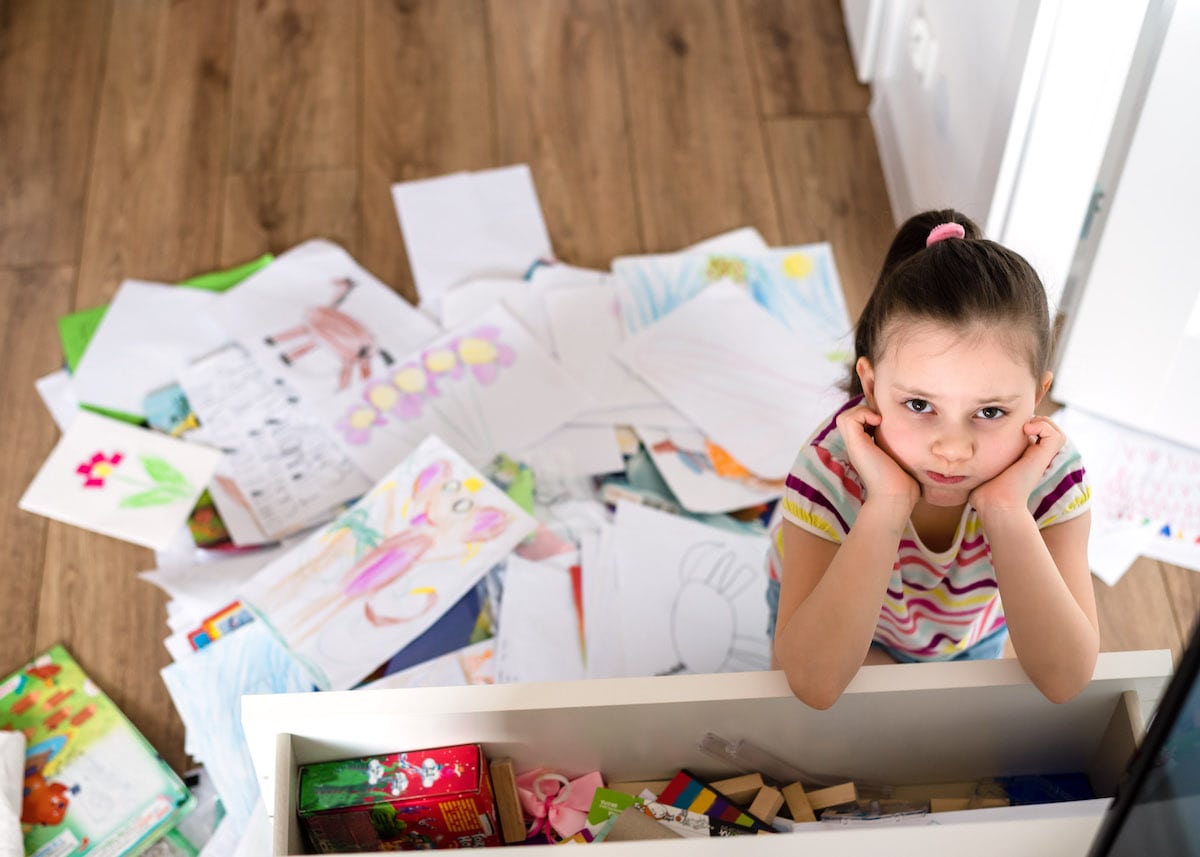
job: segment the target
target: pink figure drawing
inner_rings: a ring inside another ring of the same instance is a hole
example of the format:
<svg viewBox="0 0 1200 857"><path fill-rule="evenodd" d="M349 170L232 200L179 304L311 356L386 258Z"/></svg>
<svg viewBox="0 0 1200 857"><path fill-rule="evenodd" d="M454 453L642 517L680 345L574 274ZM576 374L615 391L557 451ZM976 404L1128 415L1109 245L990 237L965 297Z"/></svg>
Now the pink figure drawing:
<svg viewBox="0 0 1200 857"><path fill-rule="evenodd" d="M441 459L426 467L413 482L412 503L420 511L410 518L406 527L388 536L344 571L333 598L319 600L297 617L294 624L296 643L308 638L342 611L355 603L362 603L365 617L373 626L387 626L413 621L431 610L438 597L433 587L416 589L409 594L421 596L419 606L404 615L382 615L371 605L374 597L403 578L420 562L466 559L474 554L480 543L496 538L506 530L510 522L509 514L497 508L477 505L471 495L480 487L475 479L461 481L453 477L450 463Z"/></svg>
<svg viewBox="0 0 1200 857"><path fill-rule="evenodd" d="M370 361L375 354L379 355L385 365L390 366L393 362L390 354L376 346L373 335L362 323L340 309L355 284L350 278L339 278L332 281L338 293L328 306L309 307L304 314L304 320L301 324L265 338L267 344L273 346L293 340L300 340L295 346L279 355L282 361L290 366L297 360L320 346L327 347L340 362L338 391L343 390L349 385L353 371L357 367L363 380L371 375Z"/></svg>

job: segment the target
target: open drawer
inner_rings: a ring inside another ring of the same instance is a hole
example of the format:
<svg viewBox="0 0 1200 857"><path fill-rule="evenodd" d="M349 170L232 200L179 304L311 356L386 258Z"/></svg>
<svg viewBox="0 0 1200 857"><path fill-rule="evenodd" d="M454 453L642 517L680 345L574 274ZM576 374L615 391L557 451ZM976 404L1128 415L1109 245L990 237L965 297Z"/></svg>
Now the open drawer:
<svg viewBox="0 0 1200 857"><path fill-rule="evenodd" d="M1044 699L1014 660L864 666L838 702L826 712L811 709L793 697L781 672L692 675L553 683L252 696L243 698L243 724L273 828L273 855L303 854L304 846L295 814L298 766L305 763L469 742L480 742L489 758L512 757L518 772L543 765L571 775L599 769L607 781L663 779L686 767L704 779L738 774L698 748L705 733L746 740L801 769L884 783L927 784L1016 775L1087 771L1098 795L1109 796L1173 670L1169 651L1101 654L1092 682L1072 701L1058 706ZM937 815L938 824L919 827L817 829L791 835L603 844L604 854L693 854L733 848L756 853L795 853L801 835L808 853L866 854L912 847L915 854L958 853L968 841L974 857L994 853L1082 854L1099 823L1105 800L1073 806L1015 807Z"/></svg>

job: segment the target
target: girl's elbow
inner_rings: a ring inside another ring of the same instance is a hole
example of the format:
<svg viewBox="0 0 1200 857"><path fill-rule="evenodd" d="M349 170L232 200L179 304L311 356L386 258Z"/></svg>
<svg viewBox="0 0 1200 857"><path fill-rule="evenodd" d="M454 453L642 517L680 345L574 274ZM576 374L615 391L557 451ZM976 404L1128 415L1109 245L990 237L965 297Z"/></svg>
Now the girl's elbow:
<svg viewBox="0 0 1200 857"><path fill-rule="evenodd" d="M802 672L798 674L790 670L785 671L790 690L799 700L809 707L819 710L826 710L832 707L840 697L844 689L827 678L813 675Z"/></svg>
<svg viewBox="0 0 1200 857"><path fill-rule="evenodd" d="M1053 704L1064 704L1079 695L1090 682L1094 674L1097 652L1089 652L1087 657L1083 658L1070 668L1062 670L1035 683L1043 695Z"/></svg>

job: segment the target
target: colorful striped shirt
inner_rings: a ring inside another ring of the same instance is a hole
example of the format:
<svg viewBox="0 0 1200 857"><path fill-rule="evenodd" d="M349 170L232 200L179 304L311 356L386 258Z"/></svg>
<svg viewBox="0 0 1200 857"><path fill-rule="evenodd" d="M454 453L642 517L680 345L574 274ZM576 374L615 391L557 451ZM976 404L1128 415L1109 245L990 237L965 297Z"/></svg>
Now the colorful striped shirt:
<svg viewBox="0 0 1200 857"><path fill-rule="evenodd" d="M901 540L895 564L879 614L874 639L921 660L950 659L1006 625L987 539L977 511L968 503L959 522L952 544L944 551L934 551L925 546L909 521ZM782 518L824 539L840 544L853 526L867 490L850 461L834 415L805 442L789 475L771 532L768 571L774 580L782 579ZM1029 500L1029 508L1040 529L1082 515L1089 505L1090 490L1079 453L1070 442L1055 456ZM861 399L853 399L836 413L856 405Z"/></svg>

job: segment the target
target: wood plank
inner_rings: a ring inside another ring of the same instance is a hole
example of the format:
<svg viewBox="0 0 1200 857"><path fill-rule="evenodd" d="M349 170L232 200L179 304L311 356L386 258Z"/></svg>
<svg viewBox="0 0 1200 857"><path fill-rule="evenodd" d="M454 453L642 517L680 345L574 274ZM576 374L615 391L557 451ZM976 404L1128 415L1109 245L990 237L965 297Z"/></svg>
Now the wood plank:
<svg viewBox="0 0 1200 857"><path fill-rule="evenodd" d="M800 4L793 0L743 0L743 9L758 88L760 109L763 117L794 116L845 113L864 114L870 102L870 89L857 81L839 0L806 0Z"/></svg>
<svg viewBox="0 0 1200 857"><path fill-rule="evenodd" d="M36 619L40 592L47 525L46 519L17 509L17 503L58 438L54 424L33 386L35 380L60 368L62 359L54 319L68 311L76 272L71 267L0 272L0 353L6 355L0 377L0 399L7 404L4 421L0 421L0 543L5 546L4 574L0 574L0 601L4 606L4 631L0 636L0 677L18 668L37 654Z"/></svg>
<svg viewBox="0 0 1200 857"><path fill-rule="evenodd" d="M1101 651L1123 651L1153 649L1170 649L1177 660L1181 650L1181 637L1172 612L1171 599L1157 562L1143 557L1138 560L1115 586L1110 587L1098 580L1095 585L1101 640Z"/></svg>
<svg viewBox="0 0 1200 857"><path fill-rule="evenodd" d="M215 267L218 252L229 90L231 0L156 0L121 4L115 9L95 144L77 296L78 309L107 301L125 276L173 282Z"/></svg>
<svg viewBox="0 0 1200 857"><path fill-rule="evenodd" d="M237 9L236 60L233 77L229 163L232 172L265 171L356 166L359 153L359 46L361 5L355 0L342 0L334 5L323 0L240 0Z"/></svg>
<svg viewBox="0 0 1200 857"><path fill-rule="evenodd" d="M362 240L358 261L412 302L416 295L389 186L395 182L495 166L493 106L487 40L487 19L482 0L367 0L364 8L362 180L361 205Z"/></svg>
<svg viewBox="0 0 1200 857"><path fill-rule="evenodd" d="M492 0L489 7L496 83L498 159L501 163L529 163L556 255L569 263L606 269L613 257L641 251L632 173L629 162L629 137L617 59L616 20L608 0Z"/></svg>
<svg viewBox="0 0 1200 857"><path fill-rule="evenodd" d="M9 267L73 265L78 262L88 162L110 12L108 0L66 0L50 3L39 0L15 0L0 5L0 153L0 264Z"/></svg>
<svg viewBox="0 0 1200 857"><path fill-rule="evenodd" d="M735 0L618 0L620 37L644 246L651 252L672 251L720 232L744 226L756 226L770 245L780 243L779 219L772 194L761 124L756 113L753 82Z"/></svg>
<svg viewBox="0 0 1200 857"><path fill-rule="evenodd" d="M830 241L852 320L857 318L870 293L895 230L886 188L870 122L866 116L813 119L781 119L765 123L782 217L784 241L790 244Z"/></svg>
<svg viewBox="0 0 1200 857"><path fill-rule="evenodd" d="M37 647L39 651L61 642L171 766L179 773L190 767L183 749L184 729L159 673L170 661L162 642L169 632L166 622L165 595L156 587L137 578L137 572L155 567L154 558L150 550L57 522L50 522L47 536L41 600L38 615Z"/></svg>
<svg viewBox="0 0 1200 857"><path fill-rule="evenodd" d="M1195 630L1200 614L1200 573L1189 569L1159 561L1159 566L1168 594L1173 614L1180 637L1182 646L1186 646Z"/></svg>
<svg viewBox="0 0 1200 857"><path fill-rule="evenodd" d="M358 170L353 168L282 173L244 173L226 178L220 261L222 267L240 264L269 252L277 255L310 238L324 238L339 244L352 255L357 253L359 231Z"/></svg>

